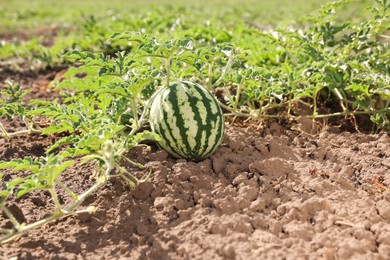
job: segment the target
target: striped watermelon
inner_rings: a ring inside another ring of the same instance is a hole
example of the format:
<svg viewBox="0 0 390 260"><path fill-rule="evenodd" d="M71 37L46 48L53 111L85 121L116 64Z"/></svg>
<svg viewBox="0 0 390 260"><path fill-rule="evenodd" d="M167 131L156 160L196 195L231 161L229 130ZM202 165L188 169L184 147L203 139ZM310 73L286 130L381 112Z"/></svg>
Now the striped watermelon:
<svg viewBox="0 0 390 260"><path fill-rule="evenodd" d="M220 107L213 95L201 85L187 81L183 81L173 83L158 92L151 104L149 120L152 131L160 135L161 139L158 144L162 148L172 155L178 158L183 158L196 161L206 158L213 153L222 141L224 132L224 118Z"/></svg>

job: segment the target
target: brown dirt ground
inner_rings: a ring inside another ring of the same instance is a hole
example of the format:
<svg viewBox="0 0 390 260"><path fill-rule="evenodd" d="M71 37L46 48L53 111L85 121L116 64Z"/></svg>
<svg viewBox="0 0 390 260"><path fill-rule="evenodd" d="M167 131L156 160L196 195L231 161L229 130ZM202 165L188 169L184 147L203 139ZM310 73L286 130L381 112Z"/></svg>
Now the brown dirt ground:
<svg viewBox="0 0 390 260"><path fill-rule="evenodd" d="M370 134L343 132L333 128L324 128L313 134L304 133L312 130L310 121L302 119L293 127L287 127L274 122L261 129L252 124L241 127L230 124L227 128L223 144L210 158L198 163L172 159L166 153L153 146L151 151L137 146L126 155L153 170L150 180L131 190L118 179L113 179L85 202L83 206L92 205L97 209L94 214L69 217L46 225L10 242L0 245L0 258L27 259L234 259L389 259L390 253L390 138L386 133ZM0 160L43 155L46 147L55 142L56 138L36 135L24 135L8 140L0 139ZM30 222L43 217L49 209L53 207L46 192L36 192L8 205L19 221ZM25 88L31 88L33 97L51 98L56 94L47 89L48 83L55 75L45 72L38 72L33 74L13 75ZM64 183L71 184L74 192L84 192L92 183L93 165L76 165L62 175ZM22 126L16 121L9 122L1 118L8 131L16 130ZM14 172L4 171L5 175L1 183L16 176ZM9 221L5 218L0 221L0 227L9 226Z"/></svg>

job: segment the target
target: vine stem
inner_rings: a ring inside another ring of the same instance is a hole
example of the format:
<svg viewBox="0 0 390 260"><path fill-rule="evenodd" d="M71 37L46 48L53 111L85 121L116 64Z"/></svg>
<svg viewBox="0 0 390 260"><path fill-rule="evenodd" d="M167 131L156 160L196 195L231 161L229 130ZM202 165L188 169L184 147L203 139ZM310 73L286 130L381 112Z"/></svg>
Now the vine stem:
<svg viewBox="0 0 390 260"><path fill-rule="evenodd" d="M56 186L53 183L51 187L49 190L49 191L51 195L55 205L58 211L58 214L62 215L63 210L60 203L56 192L54 187Z"/></svg>
<svg viewBox="0 0 390 260"><path fill-rule="evenodd" d="M241 92L241 84L239 84L237 88L237 91L234 102L234 106L233 106L235 110L236 110L239 104L237 103L239 103L239 99Z"/></svg>
<svg viewBox="0 0 390 260"><path fill-rule="evenodd" d="M231 112L232 113L228 113L224 115L227 116L237 116L242 117L259 119L260 118L279 118L282 116L276 115L255 115L251 113L245 113L239 112L228 106L218 101L219 104L222 108L227 110Z"/></svg>
<svg viewBox="0 0 390 260"><path fill-rule="evenodd" d="M130 137L134 135L148 120L148 119L150 108L153 102L157 95L165 89L165 87L162 87L156 91L149 99L146 103L140 118L138 120L138 126L134 128L133 128L129 135Z"/></svg>
<svg viewBox="0 0 390 260"><path fill-rule="evenodd" d="M103 182L101 181L96 182L91 188L81 195L79 196L77 201L76 201L63 211L60 215L58 214L54 214L51 216L38 221L28 225L22 226L22 224L20 228L17 232L6 235L0 238L0 243L4 243L22 235L26 233L31 230L53 221L57 219L76 214L83 212L85 212L85 210L78 211L74 211L74 209L82 203L86 198L87 197L96 191L106 183L106 181Z"/></svg>
<svg viewBox="0 0 390 260"><path fill-rule="evenodd" d="M137 108L135 100L132 100L132 111L134 115L137 115ZM135 118L135 128L140 128L139 121L139 120L138 116L133 117Z"/></svg>
<svg viewBox="0 0 390 260"><path fill-rule="evenodd" d="M348 111L339 112L327 114L313 115L309 115L305 117L311 118L315 118L313 119L320 118L324 118L336 116L353 115L362 115L367 114L384 113L390 113L390 108L385 108L385 109L369 111L352 111L354 112Z"/></svg>
<svg viewBox="0 0 390 260"><path fill-rule="evenodd" d="M365 111L348 111L348 110L340 112L333 113L327 114L316 114L310 115L304 116L312 119L316 119L332 117L336 116L355 115L367 115L379 113L389 113L390 115L390 107L379 110ZM226 105L218 101L219 105L224 109L232 113L228 113L224 115L226 116L235 116L258 119L263 118L281 118L281 116L279 115L261 115L259 114L255 115L250 112L246 113L243 113L238 111L233 108ZM289 117L294 119L299 117L297 116L288 114Z"/></svg>
<svg viewBox="0 0 390 260"><path fill-rule="evenodd" d="M166 61L167 77L167 86L169 86L170 82L170 77L171 71L170 73L171 67L170 63L171 61L170 57L169 55L167 59L166 57Z"/></svg>
<svg viewBox="0 0 390 260"><path fill-rule="evenodd" d="M8 234L12 232L11 230L7 229L2 229L1 227L0 232L1 233L3 233Z"/></svg>
<svg viewBox="0 0 390 260"><path fill-rule="evenodd" d="M0 131L4 134L0 134L0 136L2 136L6 138L8 138L8 134L6 130L0 121Z"/></svg>
<svg viewBox="0 0 390 260"><path fill-rule="evenodd" d="M33 129L23 130L19 131L10 133L6 132L5 129L1 129L2 132L4 133L2 134L0 134L0 137L10 138L9 137L20 135L23 134L28 134L33 133L40 134L43 132L40 130ZM2 128L2 126L0 126L0 128Z"/></svg>
<svg viewBox="0 0 390 260"><path fill-rule="evenodd" d="M235 55L233 54L234 55L230 55L227 63L225 67L222 71L222 73L219 77L214 83L213 85L212 83L212 87L214 87L218 86L219 82L224 78L226 74L229 70L233 64L234 58L235 60Z"/></svg>
<svg viewBox="0 0 390 260"><path fill-rule="evenodd" d="M1 204L0 207L12 223L13 225L17 230L18 232L22 229L21 225L22 226L16 219L14 216L8 209L4 204Z"/></svg>
<svg viewBox="0 0 390 260"><path fill-rule="evenodd" d="M17 231L6 235L0 238L0 243L5 243L11 240L24 234L33 229L37 228L55 220L68 216L84 212L86 211L90 212L91 210L88 208L83 210L77 211L73 210L77 207L89 196L95 192L105 184L110 178L110 172L113 167L110 163L105 170L104 176L100 177L94 185L90 187L87 191L82 194L78 196L77 200L61 212L52 215L48 217L28 225L20 225L17 221L15 224ZM1 209L7 214L7 209L4 210L4 208L2 205ZM13 216L9 219L12 221Z"/></svg>
<svg viewBox="0 0 390 260"><path fill-rule="evenodd" d="M213 60L210 64L209 62L208 75L207 81L209 81L205 84L208 86L208 90L211 90L212 88L212 76L213 64Z"/></svg>

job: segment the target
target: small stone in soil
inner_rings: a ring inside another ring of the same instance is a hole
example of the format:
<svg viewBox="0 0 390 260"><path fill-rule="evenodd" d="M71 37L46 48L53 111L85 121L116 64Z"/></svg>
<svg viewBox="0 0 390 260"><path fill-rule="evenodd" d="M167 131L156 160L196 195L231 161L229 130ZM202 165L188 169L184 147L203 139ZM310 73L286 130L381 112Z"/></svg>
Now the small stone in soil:
<svg viewBox="0 0 390 260"><path fill-rule="evenodd" d="M91 218L91 214L88 212L82 212L77 214L77 218L82 222L84 223L90 220Z"/></svg>
<svg viewBox="0 0 390 260"><path fill-rule="evenodd" d="M168 153L164 150L160 150L156 152L148 155L149 159L149 160L154 161L163 161L167 160L168 156Z"/></svg>
<svg viewBox="0 0 390 260"><path fill-rule="evenodd" d="M144 200L149 197L149 196L152 192L154 189L154 187L152 183L150 182L142 182L144 183L140 183L132 192L133 197L140 200Z"/></svg>

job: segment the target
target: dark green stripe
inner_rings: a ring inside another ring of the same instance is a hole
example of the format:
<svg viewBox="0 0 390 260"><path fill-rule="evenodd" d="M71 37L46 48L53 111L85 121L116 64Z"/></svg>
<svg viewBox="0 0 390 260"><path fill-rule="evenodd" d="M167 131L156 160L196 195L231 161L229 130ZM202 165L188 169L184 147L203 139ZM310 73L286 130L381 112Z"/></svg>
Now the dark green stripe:
<svg viewBox="0 0 390 260"><path fill-rule="evenodd" d="M187 97L189 101L190 105L193 109L195 116L194 120L195 120L198 127L198 130L195 137L196 144L194 148L191 152L193 157L197 157L202 153L200 150L202 146L201 140L202 134L203 131L207 131L207 122L206 120L206 125L203 125L202 121L202 117L198 110L197 112L194 108L197 108L197 103L202 100L200 100L191 93L187 93ZM193 88L194 85L186 82L187 83L182 83L188 88ZM199 89L195 87L197 90L199 93ZM207 107L205 106L205 107L207 111Z"/></svg>
<svg viewBox="0 0 390 260"><path fill-rule="evenodd" d="M220 126L219 124L218 131L218 136L217 134L216 139L211 151L206 155L204 156L206 157L212 153L217 147L221 142L222 137L223 139L224 129L224 117L222 111L217 102L218 107L217 117L220 117L221 119ZM216 102L218 101L214 101Z"/></svg>
<svg viewBox="0 0 390 260"><path fill-rule="evenodd" d="M197 84L193 84L193 86L201 96L202 97L200 101L202 102L206 110L206 114L202 115L206 117L206 125L202 126L202 131L198 131L196 139L199 140L199 147L197 156L198 155L199 156L204 153L207 148L207 140L210 135L211 131L210 124L209 126L210 121L211 107L211 103L204 93L203 94L202 88ZM206 132L205 136L206 138L205 143L201 143L201 140L202 132Z"/></svg>
<svg viewBox="0 0 390 260"><path fill-rule="evenodd" d="M208 154L204 154L208 149L207 144L208 146L208 143L207 138L211 135L211 131L210 122L214 121L215 122L222 116L222 112L218 104L214 98L211 93L207 92L208 91L201 86L197 84L195 84L195 86L202 97L202 99L203 103L206 108L207 111L206 116L206 140L203 146L202 152L197 155L202 155L202 158L206 157L209 153ZM221 125L223 126L223 120L220 121L222 121L218 129L219 134L216 137L216 139L211 150L210 150L212 153L218 144L219 138L221 138L222 132L224 132L220 130L222 130ZM213 106L217 108L217 112L216 114L212 113L211 108Z"/></svg>
<svg viewBox="0 0 390 260"><path fill-rule="evenodd" d="M202 155L202 158L205 158L212 154L220 143L222 137L224 133L224 120L221 120L221 122L218 129L218 135L216 136L216 140L211 150L206 154ZM222 117L223 119L223 114Z"/></svg>
<svg viewBox="0 0 390 260"><path fill-rule="evenodd" d="M183 151L184 153L188 158L188 159L192 159L191 148L190 144L189 144L186 132L189 130L184 125L184 119L182 114L180 110L180 106L184 105L183 104L179 104L178 97L178 89L174 89L177 88L184 87L180 84L173 84L169 86L168 102L169 101L172 105L173 110L173 117L177 118L176 123L176 127L178 127L180 133L180 137L183 142L185 146L185 151Z"/></svg>
<svg viewBox="0 0 390 260"><path fill-rule="evenodd" d="M156 131L161 137L164 142L169 149L170 149L174 156L178 157L182 157L184 153L178 153L177 151L177 147L171 146L176 144L176 142L172 143L170 143L167 137L166 132L167 130L174 140L175 138L172 132L172 127L168 124L167 123L168 113L161 107L159 108L162 109L163 114L163 118L158 118L157 123L158 130L157 128ZM163 97L162 93L159 98L160 98L159 103L161 105L164 103ZM166 146L162 148L166 149Z"/></svg>
<svg viewBox="0 0 390 260"><path fill-rule="evenodd" d="M161 124L159 124L159 128L161 128L161 130L159 130L159 133L165 142L166 146L172 151L173 155L177 157L181 157L185 156L176 145L177 145L176 139L174 135L173 136L172 127L168 124L167 124L166 120L168 116L168 115L167 111L163 110L163 120L160 121L166 124L164 125L172 138L173 138L173 143L170 143L167 137L165 132L166 132L164 128L161 127Z"/></svg>

